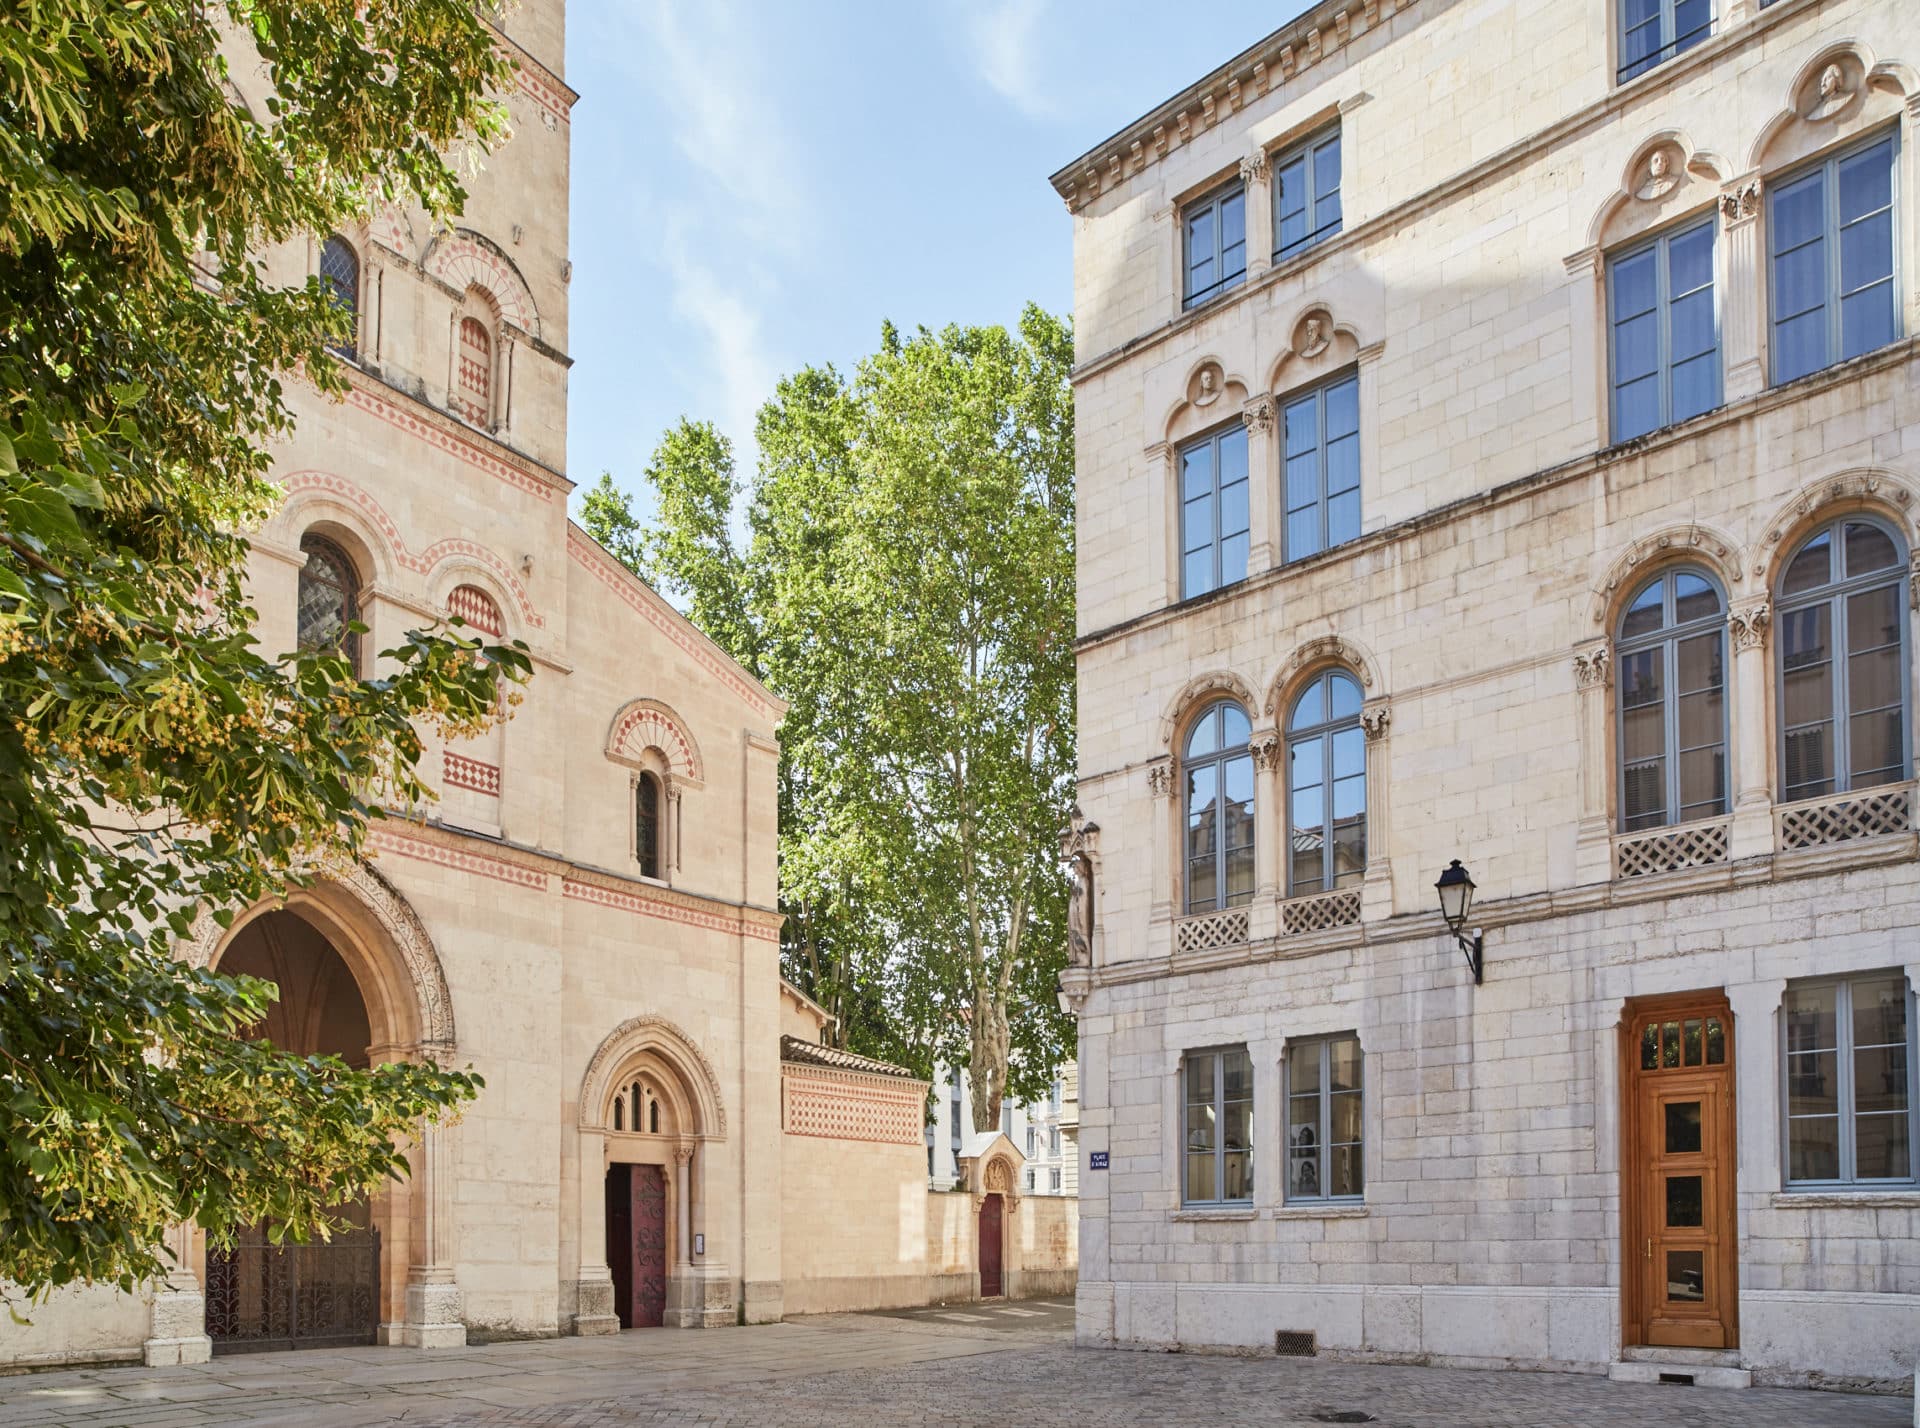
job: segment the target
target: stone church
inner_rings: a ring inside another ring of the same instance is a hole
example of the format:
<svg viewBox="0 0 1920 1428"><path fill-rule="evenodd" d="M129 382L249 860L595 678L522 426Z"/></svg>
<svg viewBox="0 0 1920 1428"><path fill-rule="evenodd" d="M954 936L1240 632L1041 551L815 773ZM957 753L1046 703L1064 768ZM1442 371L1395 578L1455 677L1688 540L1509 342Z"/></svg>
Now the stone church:
<svg viewBox="0 0 1920 1428"><path fill-rule="evenodd" d="M286 284L319 274L356 316L344 403L294 388L298 430L275 458L284 504L254 539L250 578L265 648L336 645L369 674L406 631L459 615L473 630L527 644L535 673L510 721L474 740L428 748L424 767L440 798L422 817L384 821L369 859L344 876L244 912L224 934L208 916L184 957L274 981L282 996L265 1031L279 1045L364 1065L405 1058L475 1069L487 1086L457 1127L428 1131L410 1153L412 1176L343 1211L354 1227L328 1244L275 1249L258 1226L227 1248L180 1229L175 1274L145 1295L90 1288L57 1295L0 1340L0 1365L129 1359L196 1362L216 1350L378 1343L422 1347L657 1325L700 1327L780 1319L798 1284L805 1309L923 1301L928 1289L923 1116L927 1085L897 1068L821 1048L826 1013L780 979L776 882L776 730L785 706L568 519L567 430L570 108L562 0L532 0L504 12L500 38L519 63L510 142L484 162L456 227L399 208L265 255ZM838 1180L871 1191L831 1242L810 1235L815 1199L783 1212L786 1180L825 1195ZM236 100L257 105L250 63L235 55Z"/></svg>

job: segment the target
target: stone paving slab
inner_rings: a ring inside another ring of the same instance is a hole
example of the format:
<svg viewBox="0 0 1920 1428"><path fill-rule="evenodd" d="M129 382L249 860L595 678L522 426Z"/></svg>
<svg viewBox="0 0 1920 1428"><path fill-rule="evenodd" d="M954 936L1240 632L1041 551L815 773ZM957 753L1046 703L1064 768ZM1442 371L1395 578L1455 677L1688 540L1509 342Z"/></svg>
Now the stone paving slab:
<svg viewBox="0 0 1920 1428"><path fill-rule="evenodd" d="M1093 1425L1193 1424L1304 1428L1345 1420L1401 1428L1908 1428L1912 1400L1760 1389L1739 1391L1612 1383L1595 1376L1453 1370L1074 1349L1070 1344L1071 1306L1029 1300L1035 1318L993 1314L991 1326L948 1322L940 1308L857 1316L826 1316L755 1328L697 1333L653 1329L609 1337L479 1346L421 1354L380 1348L222 1358L208 1365L169 1369L95 1368L0 1378L0 1428L204 1428L237 1423L332 1428L401 1424L416 1428L491 1428L495 1425L726 1425L730 1428L967 1428L1018 1421Z"/></svg>

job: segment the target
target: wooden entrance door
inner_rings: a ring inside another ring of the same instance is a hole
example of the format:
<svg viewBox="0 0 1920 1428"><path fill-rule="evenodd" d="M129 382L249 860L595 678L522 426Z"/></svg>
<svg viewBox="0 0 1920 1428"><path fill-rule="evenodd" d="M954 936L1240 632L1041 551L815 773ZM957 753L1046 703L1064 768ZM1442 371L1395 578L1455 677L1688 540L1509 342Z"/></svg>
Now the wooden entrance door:
<svg viewBox="0 0 1920 1428"><path fill-rule="evenodd" d="M1624 1320L1626 1344L1719 1349L1737 1347L1737 1243L1732 1016L1721 993L1701 993L1632 1003L1627 1021L1623 1173Z"/></svg>
<svg viewBox="0 0 1920 1428"><path fill-rule="evenodd" d="M1004 1294L1002 1267L1003 1259L1003 1197L996 1192L984 1196L978 1219L980 1281L982 1297L998 1297Z"/></svg>
<svg viewBox="0 0 1920 1428"><path fill-rule="evenodd" d="M664 1320L667 1281L666 1264L667 1224L664 1171L657 1165L618 1165L608 1168L606 1195L607 1258L613 1280L616 1315L623 1328L660 1326Z"/></svg>

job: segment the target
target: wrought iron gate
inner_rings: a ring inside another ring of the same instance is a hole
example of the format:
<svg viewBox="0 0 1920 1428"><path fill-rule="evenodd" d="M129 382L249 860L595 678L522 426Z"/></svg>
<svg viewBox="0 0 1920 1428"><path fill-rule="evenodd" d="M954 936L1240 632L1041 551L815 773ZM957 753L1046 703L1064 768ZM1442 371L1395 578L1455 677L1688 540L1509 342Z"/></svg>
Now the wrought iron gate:
<svg viewBox="0 0 1920 1428"><path fill-rule="evenodd" d="M238 1233L231 1247L207 1249L206 1323L216 1354L375 1343L380 1295L380 1236L376 1228L355 1228L337 1234L327 1243L273 1245L264 1227L250 1226Z"/></svg>

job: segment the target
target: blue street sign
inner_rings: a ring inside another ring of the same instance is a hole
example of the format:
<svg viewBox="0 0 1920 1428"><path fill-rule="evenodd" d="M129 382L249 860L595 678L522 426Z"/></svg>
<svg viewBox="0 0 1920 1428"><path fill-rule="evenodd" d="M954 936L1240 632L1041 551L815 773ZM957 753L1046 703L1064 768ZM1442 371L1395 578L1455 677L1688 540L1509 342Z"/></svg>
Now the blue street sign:
<svg viewBox="0 0 1920 1428"><path fill-rule="evenodd" d="M1107 1170L1109 1165L1109 1151L1095 1151L1090 1153L1090 1170Z"/></svg>

